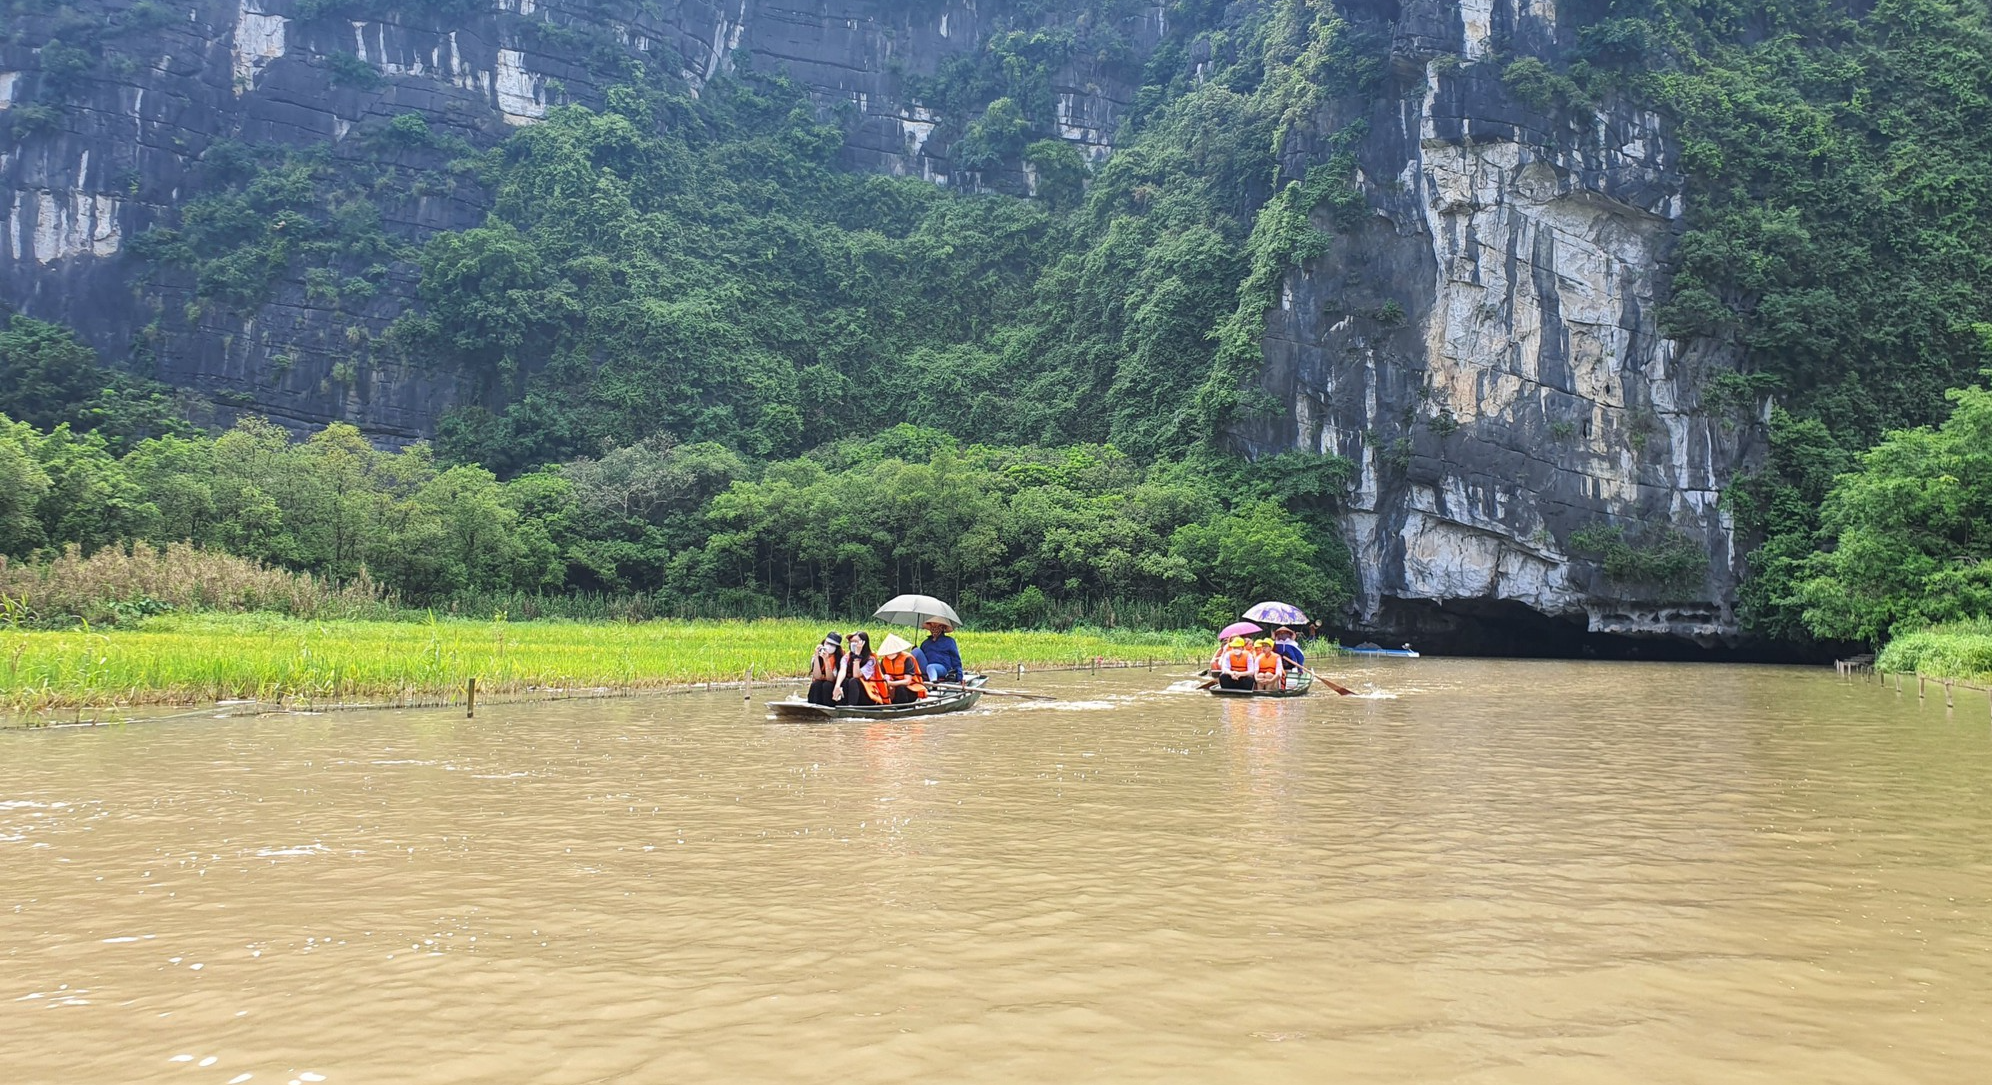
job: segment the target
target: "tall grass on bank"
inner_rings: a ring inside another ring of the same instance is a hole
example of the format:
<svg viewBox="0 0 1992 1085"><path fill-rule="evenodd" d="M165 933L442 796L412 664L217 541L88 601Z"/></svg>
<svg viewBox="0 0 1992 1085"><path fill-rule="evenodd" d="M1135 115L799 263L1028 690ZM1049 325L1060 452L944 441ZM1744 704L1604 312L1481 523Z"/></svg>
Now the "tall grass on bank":
<svg viewBox="0 0 1992 1085"><path fill-rule="evenodd" d="M758 678L801 675L826 623L802 620L655 622L636 624L435 620L425 622L323 621L254 614L156 617L121 628L62 631L0 629L0 707L17 712L88 706L207 703L241 699L327 703L352 700L432 702L459 694L468 678L478 677L480 691L501 695L540 691L608 688L626 690L739 679L751 668ZM994 672L1017 664L1068 665L1092 659L1177 661L1201 660L1208 651L1207 633L1066 632L967 632L959 637L969 666ZM875 640L886 630L872 625Z"/></svg>
<svg viewBox="0 0 1992 1085"><path fill-rule="evenodd" d="M1945 624L1896 636L1877 656L1875 667L1883 671L1992 684L1992 620L1981 619Z"/></svg>
<svg viewBox="0 0 1992 1085"><path fill-rule="evenodd" d="M482 619L501 614L514 621L642 622L663 619L727 621L769 618L809 619L817 613L804 606L742 609L741 600L720 595L708 598L678 598L660 594L583 592L466 591L411 607L361 571L344 585L223 552L176 542L161 550L141 541L84 554L73 544L58 555L16 563L0 555L0 623L48 628L121 625L163 614L268 612L296 617L422 621L430 615ZM969 622L985 628L1073 629L1080 628L1171 630L1201 625L1195 600L1163 602L1088 598L1052 599L1039 595L1028 609L963 603Z"/></svg>
<svg viewBox="0 0 1992 1085"><path fill-rule="evenodd" d="M723 597L677 598L664 595L573 591L550 594L530 592L466 591L433 603L427 609L441 615L481 618L502 613L512 620L645 621L660 619L731 621L770 618L811 619L821 613L805 605L786 607L763 601L772 609L745 609L739 599ZM1173 630L1200 626L1199 600L1153 601L1082 598L1044 599L1021 614L1013 608L962 601L960 612L968 622L982 628L1071 629L1089 627L1112 629Z"/></svg>
<svg viewBox="0 0 1992 1085"><path fill-rule="evenodd" d="M335 618L385 616L394 602L364 572L344 586L266 565L253 560L177 542L160 551L141 540L127 547L107 546L86 556L73 544L55 558L31 563L12 563L0 555L0 616L13 624L74 624L77 619L97 626L170 611L271 612L293 616Z"/></svg>

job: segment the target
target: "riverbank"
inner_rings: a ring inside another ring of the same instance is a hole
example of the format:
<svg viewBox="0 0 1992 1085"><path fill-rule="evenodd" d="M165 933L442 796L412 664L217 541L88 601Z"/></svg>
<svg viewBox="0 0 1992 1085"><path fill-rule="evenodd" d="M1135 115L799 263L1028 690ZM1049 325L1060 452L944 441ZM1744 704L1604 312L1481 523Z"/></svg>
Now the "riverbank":
<svg viewBox="0 0 1992 1085"><path fill-rule="evenodd" d="M636 691L712 682L789 678L805 674L811 649L832 625L818 620L660 621L633 624L446 620L422 621L315 621L260 614L160 617L112 630L0 630L0 710L21 714L82 707L210 704L223 701L431 703L461 696L467 681L476 677L480 696L502 697L575 691ZM1090 662L1200 661L1208 652L1208 634L1079 630L1075 631L962 632L962 649L972 668L992 672L1024 666L1074 665ZM887 629L871 623L876 639Z"/></svg>
<svg viewBox="0 0 1992 1085"><path fill-rule="evenodd" d="M1935 679L1946 679L1992 685L1992 621L1980 620L1945 624L1895 637L1877 656L1874 667L1886 673L1913 674Z"/></svg>

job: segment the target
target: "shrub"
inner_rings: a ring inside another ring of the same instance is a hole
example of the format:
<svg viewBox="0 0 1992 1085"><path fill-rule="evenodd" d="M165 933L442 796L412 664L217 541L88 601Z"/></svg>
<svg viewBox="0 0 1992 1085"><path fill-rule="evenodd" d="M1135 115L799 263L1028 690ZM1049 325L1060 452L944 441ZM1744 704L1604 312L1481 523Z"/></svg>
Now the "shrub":
<svg viewBox="0 0 1992 1085"><path fill-rule="evenodd" d="M15 564L0 555L0 591L14 624L61 625L81 619L92 624L108 624L168 611L271 611L306 617L359 617L390 611L392 598L363 570L344 586L239 557L178 542L159 550L141 541L128 547L110 546L85 556L73 543L52 559Z"/></svg>

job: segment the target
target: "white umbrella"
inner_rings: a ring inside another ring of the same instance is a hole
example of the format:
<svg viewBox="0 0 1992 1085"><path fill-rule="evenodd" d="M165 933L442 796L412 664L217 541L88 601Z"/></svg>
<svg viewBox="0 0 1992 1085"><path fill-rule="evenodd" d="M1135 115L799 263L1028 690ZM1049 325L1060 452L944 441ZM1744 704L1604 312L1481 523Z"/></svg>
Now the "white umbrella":
<svg viewBox="0 0 1992 1085"><path fill-rule="evenodd" d="M953 629L961 627L961 621L953 609L947 604L931 596L912 594L896 596L876 610L873 617L888 623L918 627L928 619L939 618L947 621Z"/></svg>

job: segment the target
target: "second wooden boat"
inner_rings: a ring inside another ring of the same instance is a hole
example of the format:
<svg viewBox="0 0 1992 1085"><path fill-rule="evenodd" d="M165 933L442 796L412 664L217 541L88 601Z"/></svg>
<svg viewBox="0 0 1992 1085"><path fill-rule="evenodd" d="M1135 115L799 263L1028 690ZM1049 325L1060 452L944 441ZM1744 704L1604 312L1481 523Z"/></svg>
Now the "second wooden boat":
<svg viewBox="0 0 1992 1085"><path fill-rule="evenodd" d="M986 683L986 677L981 675L967 675L962 689L944 691L906 705L820 705L795 697L765 703L774 717L793 721L818 722L852 719L875 720L897 720L961 711L974 707L982 697L979 687Z"/></svg>

